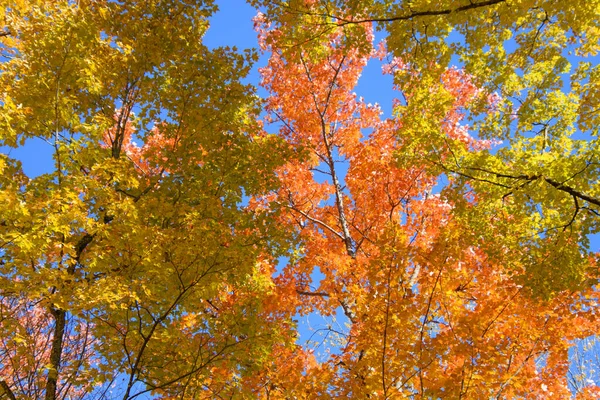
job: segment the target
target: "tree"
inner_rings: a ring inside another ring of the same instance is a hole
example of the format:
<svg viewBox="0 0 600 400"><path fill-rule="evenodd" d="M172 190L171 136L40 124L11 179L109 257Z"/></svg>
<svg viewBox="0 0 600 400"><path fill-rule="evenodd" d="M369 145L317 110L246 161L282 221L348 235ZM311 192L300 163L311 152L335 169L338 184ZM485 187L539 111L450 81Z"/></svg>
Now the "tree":
<svg viewBox="0 0 600 400"><path fill-rule="evenodd" d="M276 198L265 200L288 208L281 222L297 230L301 243L278 283L293 312L333 315L341 307L349 324L348 331L338 331L330 325L319 327L338 339L336 354L317 360L309 354L294 359L303 376L279 373L277 363L264 375L263 387L274 398L306 397L318 393L320 397L387 398L418 396L429 398L564 398L570 396L567 374L571 339L588 337L597 333L596 306L597 256L587 250L588 234L597 230L597 176L591 142L573 138L574 127L557 133L564 121L552 128L564 143L549 148L555 153L538 157L519 127L507 125L517 133L498 132L500 108L507 104L494 90L516 90L508 78L490 82L469 63L463 69L449 68L434 56L448 56L447 42L441 39L429 57L404 51L411 43L407 41L387 57L401 96L392 119L379 121L377 108L365 104L352 93L364 64L374 55L370 23L377 18L364 17L372 3L318 2L265 3L268 12L260 18L263 47L273 55L263 74L265 87L271 92L267 109L289 143L308 153L303 162L293 161L280 171L282 186ZM515 70L510 77L528 85L527 102L548 97L555 102L517 118L516 125L553 111L558 119L574 121L567 110L551 73L536 87L529 83L539 71L539 63L521 76ZM465 62L485 64L485 58L468 52L468 41L463 49ZM443 173L451 180L441 194L431 194ZM599 390L593 385L575 390L583 399ZM396 20L419 26L420 12ZM510 142L501 150L491 147L500 135ZM318 284L310 285L316 267L324 275ZM527 51L531 43L520 40L516 53ZM387 26L395 39L403 32L398 27ZM424 16L450 13L433 9ZM471 13L464 18L487 18ZM360 131L373 130L366 139ZM465 125L470 117L475 129ZM463 6L465 12L478 7Z"/></svg>
<svg viewBox="0 0 600 400"><path fill-rule="evenodd" d="M256 55L223 48L208 50L201 40L215 6L209 1L114 2L110 1L10 2L3 4L1 136L2 146L21 146L32 137L46 141L54 150L54 171L31 179L22 173L19 162L3 154L0 163L1 310L0 323L0 365L3 397L23 399L134 398L148 391L164 397L212 397L260 364L270 343L279 340L279 323L260 320L262 301L271 290L271 266L285 240L267 211L253 211L241 206L244 196L258 195L275 187L274 169L287 156L281 140L263 133L258 121L259 106L252 87L240 83Z"/></svg>
<svg viewBox="0 0 600 400"><path fill-rule="evenodd" d="M572 77L572 93L561 87L565 51L595 52L597 44L596 2L567 10L552 1L448 1L433 9L430 2L303 1L265 2L256 23L262 48L271 58L262 72L267 120L280 131L267 135L260 120L261 105L252 87L240 83L257 54L206 48L201 41L215 7L211 1L91 1L11 2L3 7L0 137L4 146L21 147L31 138L45 139L54 151L54 171L31 179L22 173L19 162L3 154L0 166L0 246L0 391L5 398L134 398L150 391L156 398L566 398L574 390L580 398L593 398L600 388L568 373L571 342L597 333L597 255L588 249L588 234L596 231L598 207L595 139L575 140L596 128L595 69L583 64ZM393 118L383 119L379 107L367 104L353 93L363 67L374 58L385 59L399 91ZM321 326L330 354L322 355L296 341L298 314L339 318L347 327ZM373 46L373 21L389 31L388 48ZM452 53L458 55L465 67L450 67ZM532 138L528 131L542 122L545 130ZM275 270L282 254L289 260L281 271ZM518 101L524 102L514 120L509 117ZM452 28L463 34L459 41L449 36ZM514 34L513 53L503 49Z"/></svg>
<svg viewBox="0 0 600 400"><path fill-rule="evenodd" d="M362 34L361 25L376 23L378 28L387 32L387 49L404 68L397 68L394 78L404 97L412 100L396 105L395 114L408 122L397 134L430 143L423 156L440 171L450 176L457 193L475 191L480 204L466 216L472 224L481 225L480 234L498 235L495 229L487 229L489 214L513 216L523 224L505 223L503 235L523 238L513 242L509 251L531 266L524 278L539 296L546 297L567 287L574 288L585 282L586 269L593 268L589 263L588 235L598 232L599 188L597 184L598 161L598 66L592 62L599 49L597 14L600 10L599 1L580 3L571 8L554 1L447 1L435 4L425 1L325 1L255 2L267 8L267 20L279 29L278 46L287 49L302 44L307 51L319 51L318 38L343 28L343 42L364 53L369 51L369 39ZM450 100L435 90L450 64L464 64L463 70L480 90L478 99L462 107L471 131L476 132L479 138L504 143L496 148L467 149L448 140L440 127L449 123L443 110L451 105ZM423 135L423 126L428 130L428 136ZM500 251L500 262L506 258ZM450 150L452 157L443 158Z"/></svg>

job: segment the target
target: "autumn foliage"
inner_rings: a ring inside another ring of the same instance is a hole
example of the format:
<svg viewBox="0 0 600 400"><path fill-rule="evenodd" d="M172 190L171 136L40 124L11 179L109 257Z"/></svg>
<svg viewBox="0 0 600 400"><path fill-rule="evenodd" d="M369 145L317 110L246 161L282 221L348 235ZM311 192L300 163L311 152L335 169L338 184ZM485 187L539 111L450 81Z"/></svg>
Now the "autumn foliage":
<svg viewBox="0 0 600 400"><path fill-rule="evenodd" d="M0 162L0 399L131 399L148 394L158 399L498 398L596 398L600 392L593 369L579 375L573 368L574 352L598 333L598 257L589 240L598 229L600 190L598 183L598 66L593 64L598 48L598 0L571 9L550 0L408 2L353 1L249 1L261 10L254 21L260 50L268 59L259 83L268 94L261 102L252 86L242 83L258 53L206 47L201 40L216 6L200 1L154 1L4 2L3 9L0 134L3 146L27 147L28 140L46 140L55 160L52 173L28 177L7 150ZM390 117L355 93L360 76L368 63L383 63L383 72L393 78L396 97ZM375 28L388 32L388 42L375 43Z"/></svg>

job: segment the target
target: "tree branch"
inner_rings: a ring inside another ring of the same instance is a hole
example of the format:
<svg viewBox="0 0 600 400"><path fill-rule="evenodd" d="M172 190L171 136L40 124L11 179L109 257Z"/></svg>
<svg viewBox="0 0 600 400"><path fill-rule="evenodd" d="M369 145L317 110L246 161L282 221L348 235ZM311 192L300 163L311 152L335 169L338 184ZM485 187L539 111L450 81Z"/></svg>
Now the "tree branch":
<svg viewBox="0 0 600 400"><path fill-rule="evenodd" d="M326 223L318 219L312 217L305 212L292 205L283 205L283 206L292 210L298 213L308 220L312 222L321 226L340 238L340 239L345 240L344 236L329 225ZM277 202L276 203L281 205L281 203Z"/></svg>
<svg viewBox="0 0 600 400"><path fill-rule="evenodd" d="M329 297L330 295L329 293L325 292L312 292L308 291L296 290L296 293L300 295L310 296L321 297Z"/></svg>
<svg viewBox="0 0 600 400"><path fill-rule="evenodd" d="M590 203L600 207L600 199L595 198L587 195L578 191L573 188L556 181L550 178L543 177L544 181L561 191L565 192L569 194L574 197L584 200Z"/></svg>
<svg viewBox="0 0 600 400"><path fill-rule="evenodd" d="M503 178L515 180L523 180L527 182L531 182L536 180L541 179L555 188L570 195L574 198L586 201L589 203L600 207L600 199L587 195L579 191L572 187L548 177L539 174L535 175L512 175L493 171L477 167L469 167L468 170L478 171L493 175L498 178ZM450 169L440 164L435 163L450 172L462 176L466 178L489 183L494 185L512 189L513 187L499 182L495 182L484 178L480 178Z"/></svg>
<svg viewBox="0 0 600 400"><path fill-rule="evenodd" d="M454 13L461 12L494 5L506 2L506 0L488 0L476 3L472 2L466 5L452 9L448 9L424 11L416 11L409 14L382 18L367 18L355 20L345 18L327 13L313 13L300 11L296 11L296 13L332 18L338 20L332 24L342 25L381 22L385 23L390 22L410 20L418 17L433 16L440 16Z"/></svg>
<svg viewBox="0 0 600 400"><path fill-rule="evenodd" d="M62 358L63 346L63 338L65 333L66 315L66 311L56 308L52 305L50 311L55 320L55 324L53 332L53 338L51 348L48 372L46 384L46 389L45 400L54 400L56 399L59 374Z"/></svg>
<svg viewBox="0 0 600 400"><path fill-rule="evenodd" d="M7 396L9 400L16 400L16 397L4 379L0 379L0 390L1 388L3 394Z"/></svg>

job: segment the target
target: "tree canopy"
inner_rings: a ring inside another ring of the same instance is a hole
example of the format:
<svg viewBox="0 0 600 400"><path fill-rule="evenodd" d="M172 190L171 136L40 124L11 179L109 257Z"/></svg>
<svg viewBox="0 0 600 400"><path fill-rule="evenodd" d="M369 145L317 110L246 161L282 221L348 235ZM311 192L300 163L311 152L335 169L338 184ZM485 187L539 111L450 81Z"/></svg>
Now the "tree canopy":
<svg viewBox="0 0 600 400"><path fill-rule="evenodd" d="M257 50L206 47L202 39L218 6L211 0L110 1L106 0L17 1L2 1L0 36L0 256L0 399L165 399L462 398L598 398L594 370L573 371L574 354L598 333L598 252L589 242L600 226L599 138L600 114L600 0L567 3L555 0L288 0L248 0L256 9ZM394 83L393 115L388 116L354 92L368 62L381 62ZM30 139L44 140L54 156L51 172L29 177L8 148L24 147ZM260 71L264 97L245 79L261 53L269 60ZM299 317L315 320L313 338L304 342Z"/></svg>

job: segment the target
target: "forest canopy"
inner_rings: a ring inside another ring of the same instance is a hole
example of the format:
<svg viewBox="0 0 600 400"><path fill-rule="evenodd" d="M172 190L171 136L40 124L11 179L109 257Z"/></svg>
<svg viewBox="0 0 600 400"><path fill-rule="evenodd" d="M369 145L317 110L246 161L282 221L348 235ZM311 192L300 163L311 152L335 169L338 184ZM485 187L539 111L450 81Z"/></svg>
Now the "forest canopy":
<svg viewBox="0 0 600 400"><path fill-rule="evenodd" d="M600 392L596 343L599 269L597 234L600 227L600 62L600 0L567 2L555 0L247 0L255 9L256 50L207 46L203 39L219 6L211 0L4 0L0 12L0 399L379 399L416 398L446 399L599 398ZM356 94L358 81L368 63L379 63L393 85L394 100L391 116ZM28 176L13 149L27 150L32 140L43 141L53 157L49 172ZM260 83L247 78L261 54Z"/></svg>

